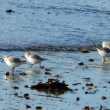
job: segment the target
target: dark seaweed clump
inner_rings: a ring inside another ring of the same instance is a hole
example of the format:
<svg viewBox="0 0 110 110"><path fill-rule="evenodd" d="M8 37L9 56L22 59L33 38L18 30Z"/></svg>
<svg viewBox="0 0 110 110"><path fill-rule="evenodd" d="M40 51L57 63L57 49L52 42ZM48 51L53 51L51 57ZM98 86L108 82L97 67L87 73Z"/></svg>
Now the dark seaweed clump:
<svg viewBox="0 0 110 110"><path fill-rule="evenodd" d="M36 85L32 85L31 88L32 90L36 90L48 93L53 93L51 94L59 95L63 94L68 91L74 91L72 89L68 88L68 84L65 83L65 81L61 82L60 83L58 79L48 79L48 81L46 83L40 82Z"/></svg>

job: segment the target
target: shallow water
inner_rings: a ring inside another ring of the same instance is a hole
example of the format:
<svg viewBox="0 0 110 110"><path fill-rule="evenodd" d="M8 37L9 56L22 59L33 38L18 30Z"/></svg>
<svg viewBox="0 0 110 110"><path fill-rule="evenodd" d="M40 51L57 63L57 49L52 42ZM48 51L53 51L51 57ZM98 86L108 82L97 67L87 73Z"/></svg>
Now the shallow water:
<svg viewBox="0 0 110 110"><path fill-rule="evenodd" d="M45 0L47 1L41 0L10 0L1 0L0 3L0 49L5 49L9 50L11 49L15 50L25 49L33 47L33 46L37 48L40 44L44 49L47 48L47 45L56 46L62 46L66 48L67 46L71 46L75 47L82 46L82 47L86 46L97 45L101 43L101 41L110 39L110 8L110 1L108 0L78 0L79 1L73 0L53 0L55 1L49 0ZM5 12L9 9L11 9L15 11L15 13L11 13L9 14Z"/></svg>
<svg viewBox="0 0 110 110"><path fill-rule="evenodd" d="M98 54L99 53L93 52L91 52L86 54L82 54L78 52L52 52L46 51L45 52L39 51L41 52L36 52L37 54L42 56L43 57L49 59L44 62L42 62L42 66L43 64L45 68L50 68L51 70L51 75L46 75L44 69L41 69L39 74L37 65L30 69L30 65L28 63L17 68L16 69L15 76L9 77L6 81L4 74L10 69L5 63L1 62L0 63L0 75L1 73L0 82L0 110L26 110L26 104L30 105L32 108L29 110L35 110L36 105L37 106L42 106L43 110L81 110L86 106L94 107L96 109L94 110L99 110L101 105L105 108L106 108L110 109L110 94L109 96L110 90L110 79L110 64L101 64L101 59ZM30 86L36 84L40 81L46 82L48 78L52 78L56 75L60 75L62 77L58 79L61 81L65 80L67 84L68 84L70 88L74 90L74 92L68 92L62 95L58 95L48 94L41 92L35 91L28 88L23 87L26 85ZM23 52L17 51L16 52L12 51L9 52L3 51L0 54L1 57L6 54L10 54L20 58L24 60L23 56L22 58ZM91 82L98 88L94 88L89 91L85 85L85 84ZM14 95L14 93L18 93L19 96L23 96L25 93L29 93L30 99L28 100L24 99L26 98L19 97L19 98ZM85 66L79 66L78 63L80 62L84 62ZM96 93L94 94L85 94L85 92L94 92L95 89ZM27 75L26 76L18 75L23 72L27 73ZM107 99L102 101L101 97L106 95ZM93 63L87 60L91 58L95 59L94 60ZM19 87L19 89L14 91L13 87L15 86ZM90 78L90 81L86 81L85 78ZM75 101L78 96L80 99L79 101ZM75 83L82 83L78 85L72 85ZM81 88L84 87L84 89Z"/></svg>

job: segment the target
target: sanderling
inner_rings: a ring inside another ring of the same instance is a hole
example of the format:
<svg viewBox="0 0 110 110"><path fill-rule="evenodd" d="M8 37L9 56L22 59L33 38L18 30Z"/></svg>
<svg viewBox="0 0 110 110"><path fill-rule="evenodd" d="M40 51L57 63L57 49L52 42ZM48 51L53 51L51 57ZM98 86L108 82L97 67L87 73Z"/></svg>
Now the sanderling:
<svg viewBox="0 0 110 110"><path fill-rule="evenodd" d="M5 55L3 58L5 62L8 66L12 67L12 71L14 74L14 70L16 66L17 67L24 63L26 61L22 61L18 58L12 57L14 56Z"/></svg>
<svg viewBox="0 0 110 110"><path fill-rule="evenodd" d="M25 52L24 55L28 62L30 62L32 64L40 64L41 67L41 62L45 60L47 60L43 58L30 52Z"/></svg>
<svg viewBox="0 0 110 110"><path fill-rule="evenodd" d="M105 48L109 48L110 50L110 41L103 41L102 43L102 47Z"/></svg>
<svg viewBox="0 0 110 110"><path fill-rule="evenodd" d="M108 59L110 56L110 49L108 48L100 48L102 49L96 48L99 54L102 58L102 62L104 63L107 57Z"/></svg>

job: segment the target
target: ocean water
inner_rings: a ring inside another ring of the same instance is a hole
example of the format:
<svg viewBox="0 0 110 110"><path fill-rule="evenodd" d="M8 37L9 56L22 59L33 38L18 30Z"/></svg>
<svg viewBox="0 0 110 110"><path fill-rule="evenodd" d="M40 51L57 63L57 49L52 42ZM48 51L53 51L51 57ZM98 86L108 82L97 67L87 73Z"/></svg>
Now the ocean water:
<svg viewBox="0 0 110 110"><path fill-rule="evenodd" d="M110 1L108 0L44 0L0 0L0 49L13 50L27 49L36 48L42 47L44 49L49 47L54 48L55 46L58 48L62 46L65 48L71 46L69 47L73 47L78 48L76 47L92 46L99 45L104 40L109 40L110 38ZM8 13L5 11L9 9L11 9L16 12L14 13Z"/></svg>

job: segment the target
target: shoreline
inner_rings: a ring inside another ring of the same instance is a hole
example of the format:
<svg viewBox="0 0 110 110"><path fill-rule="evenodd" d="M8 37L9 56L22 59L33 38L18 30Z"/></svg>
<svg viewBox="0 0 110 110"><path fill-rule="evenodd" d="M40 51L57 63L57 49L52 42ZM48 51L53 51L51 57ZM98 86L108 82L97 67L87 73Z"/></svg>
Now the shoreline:
<svg viewBox="0 0 110 110"><path fill-rule="evenodd" d="M95 45L87 46L76 46L78 47L74 46L61 46L47 45L43 46L45 45L40 45L42 46L35 46L29 47L17 48L19 47L11 48L7 49L9 48L0 48L0 51L80 51L86 49L84 50L91 51L95 51L96 49L96 47L101 47L101 45L93 46Z"/></svg>

